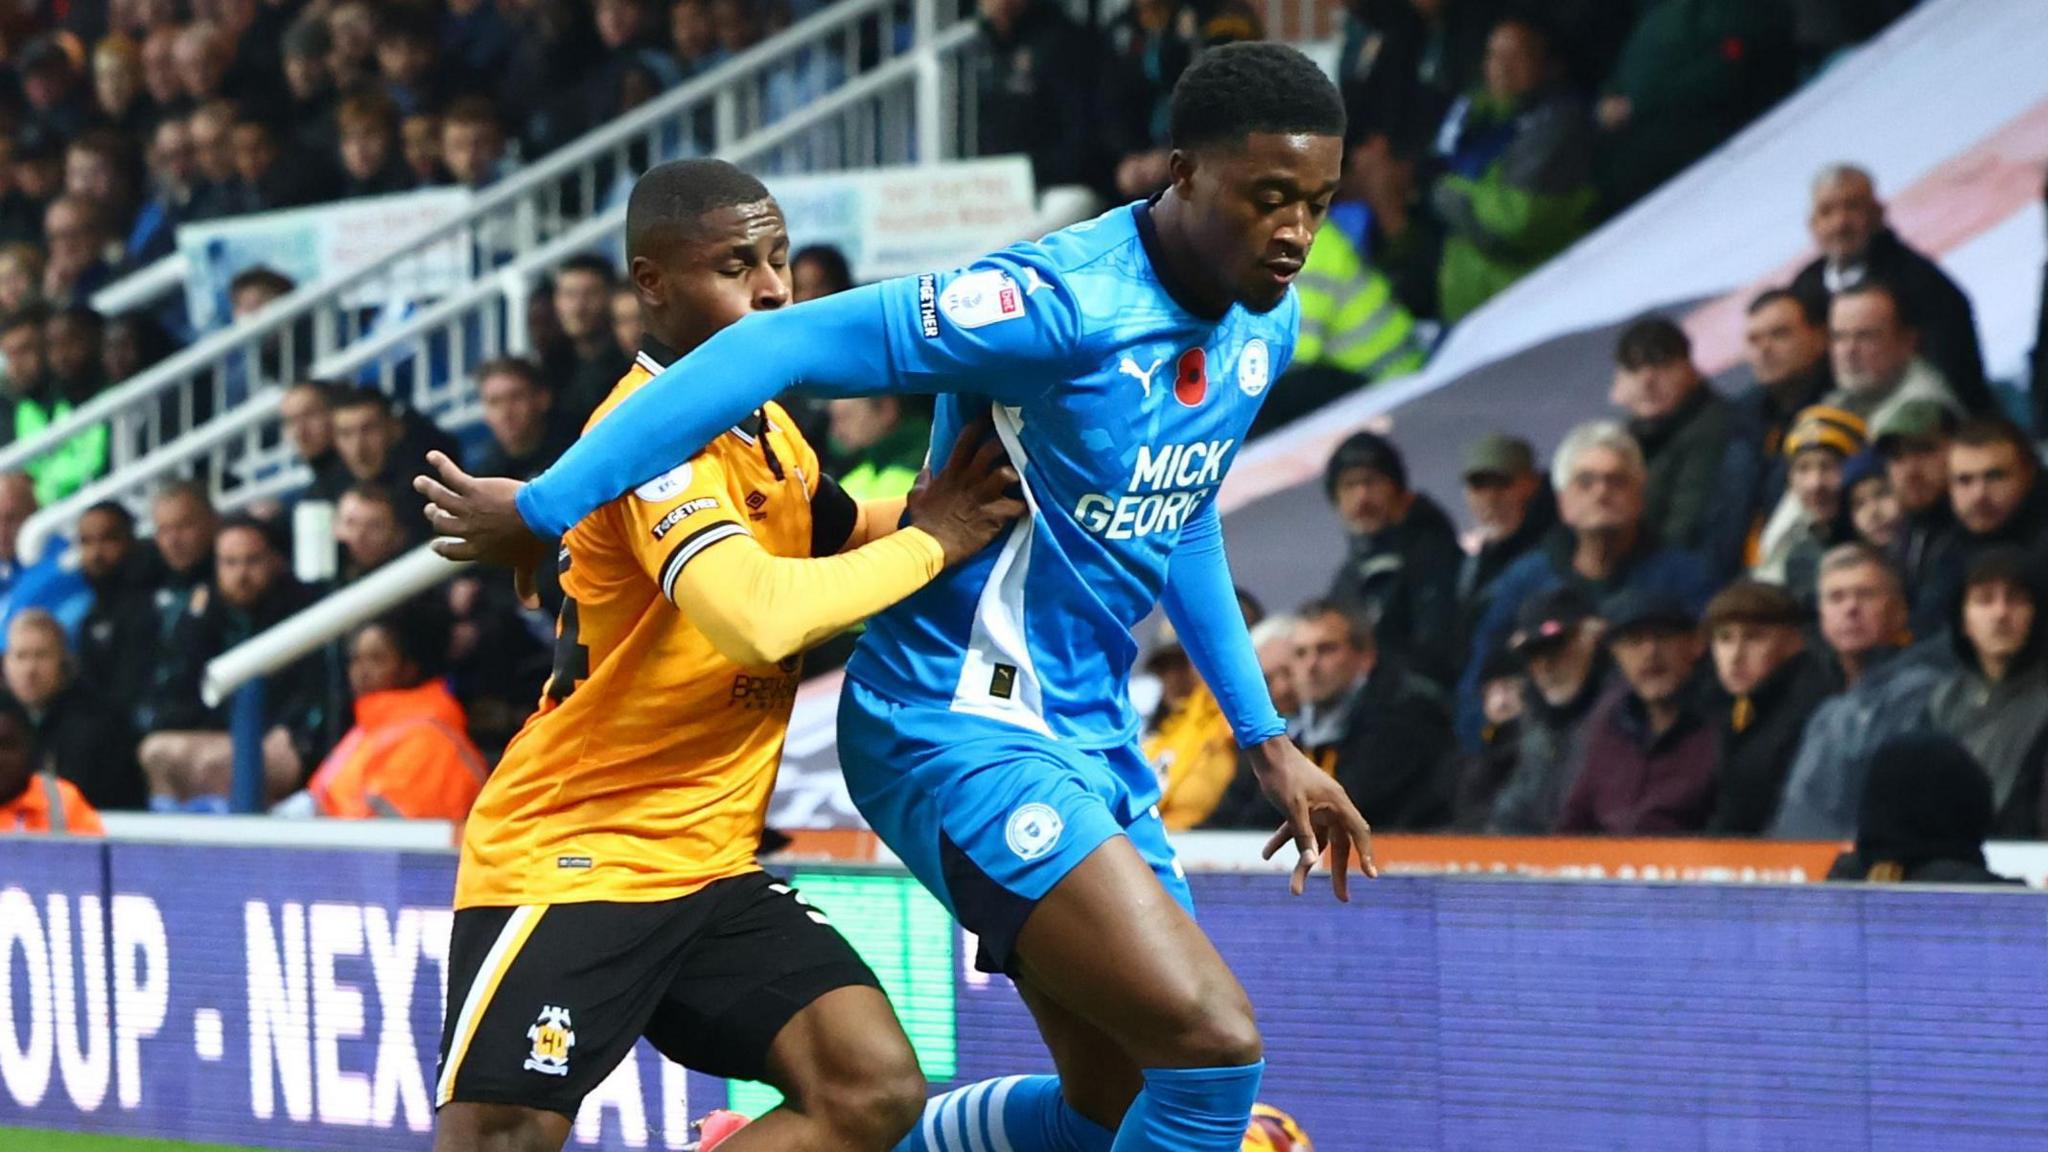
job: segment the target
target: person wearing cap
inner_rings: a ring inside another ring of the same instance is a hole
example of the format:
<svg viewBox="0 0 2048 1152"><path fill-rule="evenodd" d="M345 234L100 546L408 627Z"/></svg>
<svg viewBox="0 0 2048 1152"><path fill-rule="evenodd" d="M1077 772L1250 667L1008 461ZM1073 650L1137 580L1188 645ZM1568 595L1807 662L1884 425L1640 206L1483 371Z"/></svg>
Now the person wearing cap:
<svg viewBox="0 0 2048 1152"><path fill-rule="evenodd" d="M1825 316L1819 308L1785 288L1762 291L1748 305L1744 330L1744 359L1754 385L1731 398L1732 422L1730 442L1721 462L1702 553L1717 575L1731 574L1745 566L1745 548L1785 493L1787 467L1782 444L1798 413L1819 402L1834 389Z"/></svg>
<svg viewBox="0 0 2048 1152"><path fill-rule="evenodd" d="M1372 811L1375 829L1419 831L1442 827L1452 816L1451 738L1441 690L1405 669L1399 657L1379 650L1367 624L1338 602L1323 600L1303 605L1294 631L1294 679L1300 695L1300 709L1288 729L1303 752L1340 782L1361 810ZM1242 772L1220 809L1247 816L1260 827L1270 822L1270 813L1258 814L1256 782L1245 788L1250 772Z"/></svg>
<svg viewBox="0 0 2048 1152"><path fill-rule="evenodd" d="M1747 579L1731 584L1710 602L1703 622L1719 690L1714 700L1719 729L1718 790L1706 831L1718 837L1762 836L1774 819L1807 722L1816 708L1834 691L1835 682L1821 658L1808 650L1805 628L1808 614L1783 587Z"/></svg>
<svg viewBox="0 0 2048 1152"><path fill-rule="evenodd" d="M1951 570L1957 545L1953 511L1948 498L1948 446L1959 421L1952 411L1936 401L1916 400L1895 408L1882 423L1872 426L1873 446L1882 460L1902 518L1897 539L1889 551L1907 589L1917 589L1940 579L1939 574ZM1911 625L1916 632L1931 634L1943 624L1947 607L1929 604L1923 612L1916 597Z"/></svg>
<svg viewBox="0 0 2048 1152"><path fill-rule="evenodd" d="M1873 450L1867 449L1845 462L1842 474L1843 504L1836 533L1837 539L1858 539L1889 554L1897 548L1902 535L1903 518L1883 461Z"/></svg>
<svg viewBox="0 0 2048 1152"><path fill-rule="evenodd" d="M1916 399L1933 400L1961 413L1962 407L1941 372L1918 354L1918 334L1894 290L1881 282L1865 282L1837 293L1830 305L1831 358L1837 387L1822 403L1856 412L1872 425L1882 424L1898 406Z"/></svg>
<svg viewBox="0 0 2048 1152"><path fill-rule="evenodd" d="M1733 410L1706 382L1693 361L1690 341L1682 328L1666 317L1653 315L1634 320L1622 333L1616 345L1611 402L1627 414L1627 427L1641 449L1648 468L1645 519L1668 545L1698 552L1707 541L1708 510L1716 494L1714 482L1732 434Z"/></svg>
<svg viewBox="0 0 2048 1152"><path fill-rule="evenodd" d="M1704 828L1713 809L1719 735L1701 702L1697 676L1703 650L1695 612L1674 596L1652 592L1625 591L1602 608L1609 627L1604 639L1624 683L1594 707L1576 751L1579 765L1554 829L1559 834L1649 836L1695 833Z"/></svg>
<svg viewBox="0 0 2048 1152"><path fill-rule="evenodd" d="M1604 626L1588 599L1574 587L1561 586L1530 598L1522 607L1505 647L1527 673L1522 717L1519 723L1514 772L1498 791L1485 826L1489 834L1538 835L1549 832L1574 781L1570 773L1576 766L1571 754L1585 720L1610 683L1611 667L1600 638Z"/></svg>
<svg viewBox="0 0 2048 1152"><path fill-rule="evenodd" d="M2023 883L1990 871L1983 850L1985 840L1995 837L1993 785L1985 770L1959 741L1943 733L1923 732L1900 735L1872 753L1868 788L1861 802L1853 848L1837 857L1826 878L1830 881L1886 883L1989 885Z"/></svg>
<svg viewBox="0 0 2048 1152"><path fill-rule="evenodd" d="M68 140L82 131L91 120L91 109L82 80L85 57L84 47L71 33L61 31L42 34L25 45L14 63L27 113L26 123L47 132L54 141Z"/></svg>
<svg viewBox="0 0 2048 1152"><path fill-rule="evenodd" d="M1501 434L1491 434L1469 444L1464 455L1462 475L1467 511L1475 527L1478 547L1466 555L1459 570L1458 593L1461 633L1466 635L1484 613L1495 581L1510 564L1539 545L1556 524L1556 504L1548 484L1536 468L1534 451L1526 440Z"/></svg>
<svg viewBox="0 0 2048 1152"><path fill-rule="evenodd" d="M1348 554L1334 577L1327 596L1370 624L1379 650L1400 658L1411 671L1446 687L1456 680L1459 656L1456 587L1464 555L1450 518L1432 498L1409 488L1406 464L1399 450L1385 437L1362 430L1343 441L1327 463L1325 490L1349 535Z"/></svg>
<svg viewBox="0 0 2048 1152"><path fill-rule="evenodd" d="M1564 531L1552 532L1539 547L1511 564L1495 582L1493 598L1471 634L1469 659L1457 696L1458 734L1467 750L1476 750L1482 722L1477 677L1486 653L1511 631L1523 604L1531 597L1561 585L1573 586L1592 603L1625 589L1669 593L1697 611L1715 591L1705 564L1693 552L1667 547L1643 515L1647 470L1638 445L1623 427L1610 421L1595 421L1573 428L1553 455L1550 470Z"/></svg>
<svg viewBox="0 0 2048 1152"><path fill-rule="evenodd" d="M1932 728L1959 740L1985 770L1991 782L1994 815L1992 836L1997 839L2040 839L2043 829L2043 772L2048 760L2048 656L2043 652L2048 616L2042 612L2040 574L2028 571L2028 558L2016 547L1988 549L1973 560L1954 610L1951 638L1959 666L1934 688L1928 711Z"/></svg>
<svg viewBox="0 0 2048 1152"><path fill-rule="evenodd" d="M1794 594L1810 602L1819 557L1828 545L1839 542L1834 535L1842 505L1842 472L1846 460L1864 450L1866 426L1853 412L1822 405L1803 411L1784 441L1784 453L1789 463L1786 493L1766 523L1755 548L1756 559L1749 572L1754 578L1787 586Z"/></svg>
<svg viewBox="0 0 2048 1152"><path fill-rule="evenodd" d="M1486 723L1479 752L1460 755L1457 770L1452 829L1475 833L1484 831L1501 792L1516 773L1521 741L1521 724L1526 708L1528 678L1519 659L1504 644L1491 655L1481 671L1482 703Z"/></svg>
<svg viewBox="0 0 2048 1152"><path fill-rule="evenodd" d="M1829 648L1828 670L1839 688L1815 710L1805 728L1770 836L1785 839L1849 839L1853 834L1870 752L1892 736L1924 727L1928 700L1944 674L1927 649L1908 650L1907 603L1896 571L1882 553L1860 542L1838 545L1823 556L1819 576L1820 631Z"/></svg>

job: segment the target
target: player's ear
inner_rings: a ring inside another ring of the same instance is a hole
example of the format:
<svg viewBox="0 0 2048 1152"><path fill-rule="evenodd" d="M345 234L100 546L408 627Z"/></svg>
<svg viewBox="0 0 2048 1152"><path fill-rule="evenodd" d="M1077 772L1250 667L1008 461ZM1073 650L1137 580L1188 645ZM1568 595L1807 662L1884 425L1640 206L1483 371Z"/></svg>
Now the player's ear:
<svg viewBox="0 0 2048 1152"><path fill-rule="evenodd" d="M642 302L658 307L665 303L665 295L661 270L655 262L643 256L634 256L629 263L628 274Z"/></svg>
<svg viewBox="0 0 2048 1152"><path fill-rule="evenodd" d="M1169 168L1170 186L1175 195L1183 200L1192 199L1194 175L1198 164L1194 153L1175 148L1169 155Z"/></svg>

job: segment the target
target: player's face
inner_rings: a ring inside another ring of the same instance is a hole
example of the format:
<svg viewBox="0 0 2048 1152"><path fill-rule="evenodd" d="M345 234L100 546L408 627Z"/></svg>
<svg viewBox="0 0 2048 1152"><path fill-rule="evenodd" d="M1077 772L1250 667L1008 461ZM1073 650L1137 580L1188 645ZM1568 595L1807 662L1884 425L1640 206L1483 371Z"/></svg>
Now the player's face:
<svg viewBox="0 0 2048 1152"><path fill-rule="evenodd" d="M790 303L792 296L787 228L779 206L770 198L748 204L714 210L700 218L696 227L657 256L635 256L631 268L647 332L682 354L688 351L749 313L778 309Z"/></svg>
<svg viewBox="0 0 2048 1152"><path fill-rule="evenodd" d="M1176 152L1172 158L1173 194L1189 202L1192 232L1202 260L1236 301L1254 311L1264 312L1280 304L1301 267L1339 186L1343 146L1336 136L1253 134L1239 148L1207 148L1196 153Z"/></svg>

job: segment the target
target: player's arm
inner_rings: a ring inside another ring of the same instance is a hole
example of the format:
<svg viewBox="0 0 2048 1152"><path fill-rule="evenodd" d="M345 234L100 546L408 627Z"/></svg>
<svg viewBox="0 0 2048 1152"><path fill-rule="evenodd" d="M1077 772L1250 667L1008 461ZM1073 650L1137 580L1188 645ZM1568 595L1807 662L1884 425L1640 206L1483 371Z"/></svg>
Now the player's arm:
<svg viewBox="0 0 2048 1152"><path fill-rule="evenodd" d="M841 631L920 589L945 567L977 552L1025 508L1009 491L1018 478L1004 460L999 442L980 443L980 428L964 434L948 465L911 506L911 525L839 554L810 558L779 557L768 552L723 505L704 507L687 515L712 514L700 525L690 525L667 555L643 548L644 563L666 595L724 656L743 665L775 663ZM676 511L633 508L635 520L659 525Z"/></svg>
<svg viewBox="0 0 2048 1152"><path fill-rule="evenodd" d="M1213 500L1185 527L1170 560L1161 602L1195 668L1216 697L1265 792L1288 821L1266 846L1268 858L1292 838L1300 852L1292 886L1298 895L1321 846L1330 848L1333 884L1340 899L1348 899L1348 867L1354 845L1365 875L1376 875L1370 848L1369 827L1339 783L1308 761L1285 735L1285 726L1271 702L1236 594L1224 549L1220 517Z"/></svg>
<svg viewBox="0 0 2048 1152"><path fill-rule="evenodd" d="M970 392L1007 404L1023 404L1058 373L1018 371L1036 365L1063 367L1076 360L1081 313L1051 267L1013 252L990 257L961 272L894 280L830 296L785 310L754 314L728 327L657 376L586 434L552 467L516 492L518 514L535 535L558 535L599 506L703 448L710 440L780 393L792 388L827 397L897 393Z"/></svg>

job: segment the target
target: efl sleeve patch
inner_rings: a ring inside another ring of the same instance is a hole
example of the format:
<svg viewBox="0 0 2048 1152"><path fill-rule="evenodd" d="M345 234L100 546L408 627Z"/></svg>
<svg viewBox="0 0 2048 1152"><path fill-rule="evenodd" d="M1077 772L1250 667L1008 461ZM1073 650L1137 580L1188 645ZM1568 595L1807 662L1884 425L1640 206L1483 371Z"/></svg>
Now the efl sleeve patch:
<svg viewBox="0 0 2048 1152"><path fill-rule="evenodd" d="M982 270L961 275L949 283L940 297L938 308L948 321L963 329L975 329L1020 318L1025 314L1024 295L1014 279L1006 272L998 270Z"/></svg>
<svg viewBox="0 0 2048 1152"><path fill-rule="evenodd" d="M653 503L665 502L684 492L688 487L693 477L693 465L686 461L672 470L636 487L633 493L642 501Z"/></svg>

